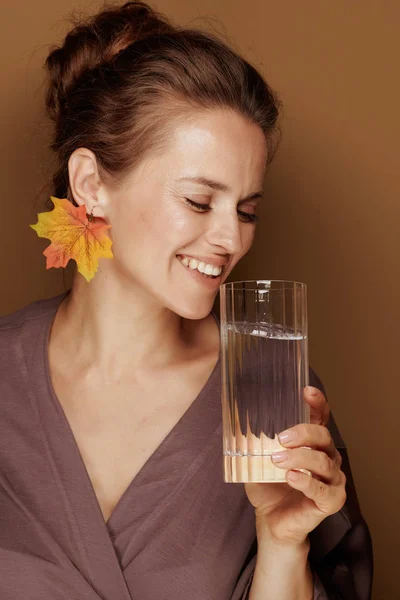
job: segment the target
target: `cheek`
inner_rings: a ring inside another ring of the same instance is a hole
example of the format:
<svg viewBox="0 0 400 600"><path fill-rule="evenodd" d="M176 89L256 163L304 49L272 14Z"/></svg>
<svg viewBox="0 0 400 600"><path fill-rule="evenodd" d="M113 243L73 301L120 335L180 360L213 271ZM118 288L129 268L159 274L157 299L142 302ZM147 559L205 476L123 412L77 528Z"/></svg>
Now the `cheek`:
<svg viewBox="0 0 400 600"><path fill-rule="evenodd" d="M198 215L189 211L182 205L172 203L163 211L163 215L155 217L153 222L149 224L149 229L151 226L151 231L157 236L159 240L174 248L179 250L183 246L191 241L198 236L202 226Z"/></svg>
<svg viewBox="0 0 400 600"><path fill-rule="evenodd" d="M191 223L190 214L189 216L187 211L182 207L174 205L170 205L164 212L162 219L159 220L159 225L166 233L170 232L174 234L183 232L190 227ZM168 228L166 231L166 225Z"/></svg>
<svg viewBox="0 0 400 600"><path fill-rule="evenodd" d="M161 203L153 207L150 203L142 209L129 207L118 212L113 221L112 229L115 253L125 260L129 256L136 256L145 254L149 259L160 256L167 251L169 246L181 246L194 230L194 222L181 207Z"/></svg>
<svg viewBox="0 0 400 600"><path fill-rule="evenodd" d="M121 203L112 216L110 233L113 241L113 251L115 259L126 267L137 261L139 256L142 257L142 252L146 249L145 254L149 243L149 223L152 217L136 207L129 206L128 202Z"/></svg>

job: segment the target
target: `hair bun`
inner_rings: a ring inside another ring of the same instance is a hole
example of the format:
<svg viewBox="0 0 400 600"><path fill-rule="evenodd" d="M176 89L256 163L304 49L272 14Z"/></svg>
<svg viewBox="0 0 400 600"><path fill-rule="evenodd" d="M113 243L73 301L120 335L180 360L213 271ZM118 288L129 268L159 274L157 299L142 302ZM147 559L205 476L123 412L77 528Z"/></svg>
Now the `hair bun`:
<svg viewBox="0 0 400 600"><path fill-rule="evenodd" d="M147 3L139 2L128 2L120 7L107 8L87 20L78 22L74 21L74 27L67 35L62 46L53 48L45 63L49 78L49 83L46 100L46 105L49 116L56 122L62 113L67 101L69 93L82 74L110 62L123 50L135 42L153 34L174 30L173 26L161 15L153 10Z"/></svg>

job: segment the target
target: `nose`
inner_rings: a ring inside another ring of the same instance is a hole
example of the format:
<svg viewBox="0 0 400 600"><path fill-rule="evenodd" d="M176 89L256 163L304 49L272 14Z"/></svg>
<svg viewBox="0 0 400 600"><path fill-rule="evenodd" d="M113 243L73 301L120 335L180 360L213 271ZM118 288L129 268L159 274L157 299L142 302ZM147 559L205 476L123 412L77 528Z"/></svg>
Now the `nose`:
<svg viewBox="0 0 400 600"><path fill-rule="evenodd" d="M224 216L216 219L208 230L207 236L207 240L211 246L219 246L223 248L225 252L231 255L240 254L243 249L243 242L241 232L240 224L236 215L230 215L224 214Z"/></svg>

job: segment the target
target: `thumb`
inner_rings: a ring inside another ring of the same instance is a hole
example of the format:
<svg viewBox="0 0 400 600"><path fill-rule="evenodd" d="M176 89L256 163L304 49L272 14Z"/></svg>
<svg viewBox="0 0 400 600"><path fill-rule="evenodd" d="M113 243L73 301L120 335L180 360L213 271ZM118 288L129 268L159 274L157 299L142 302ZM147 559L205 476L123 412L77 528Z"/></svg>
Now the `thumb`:
<svg viewBox="0 0 400 600"><path fill-rule="evenodd" d="M325 397L323 393L317 388L309 386L304 389L304 398L307 403L310 407L310 419L312 424L324 425L324 426L328 423L330 411L329 406Z"/></svg>

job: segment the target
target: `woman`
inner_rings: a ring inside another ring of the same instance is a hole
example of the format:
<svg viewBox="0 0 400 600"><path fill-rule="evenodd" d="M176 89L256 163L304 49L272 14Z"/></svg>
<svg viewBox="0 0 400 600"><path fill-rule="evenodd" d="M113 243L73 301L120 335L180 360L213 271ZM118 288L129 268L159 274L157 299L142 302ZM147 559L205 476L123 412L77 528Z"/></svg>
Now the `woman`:
<svg viewBox="0 0 400 600"><path fill-rule="evenodd" d="M55 125L54 148L60 163L54 178L54 211L40 215L35 231L53 241L45 251L48 266L64 266L72 256L79 266L70 292L49 300L41 300L0 321L1 366L0 598L37 600L197 599L302 600L334 598L365 600L370 597L372 561L369 532L359 508L345 448L329 411L321 383L311 371L313 387L304 391L311 408L312 422L281 433L281 442L288 450L273 460L287 471L287 484L226 485L222 482L219 324L211 309L220 285L251 247L266 168L277 146L279 105L276 96L252 67L215 38L195 31L175 28L144 3L131 3L104 11L72 30L45 62L50 76L46 105ZM313 477L297 472L308 468Z"/></svg>

